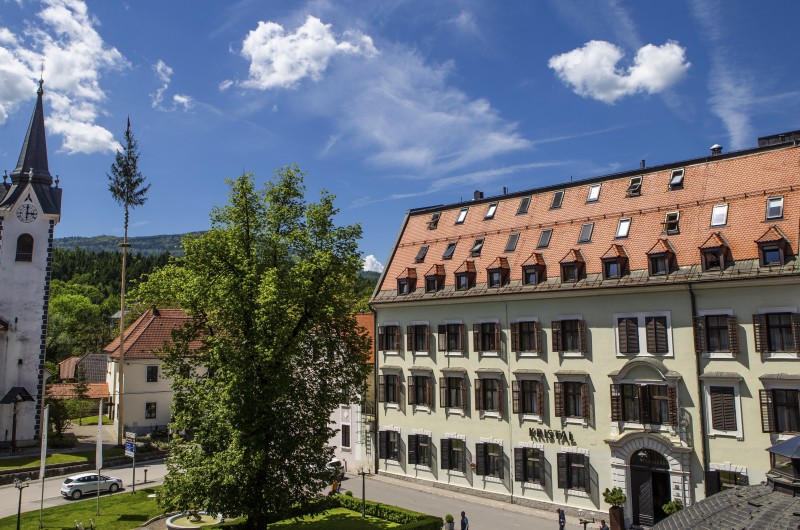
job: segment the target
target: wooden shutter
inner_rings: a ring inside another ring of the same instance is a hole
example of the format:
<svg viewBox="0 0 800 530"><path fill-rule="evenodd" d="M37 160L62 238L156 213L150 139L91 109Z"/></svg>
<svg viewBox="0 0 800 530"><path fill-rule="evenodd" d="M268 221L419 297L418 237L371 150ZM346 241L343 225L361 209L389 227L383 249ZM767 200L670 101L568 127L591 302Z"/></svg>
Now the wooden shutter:
<svg viewBox="0 0 800 530"><path fill-rule="evenodd" d="M678 422L677 392L676 386L667 386L668 402L668 408L669 412L668 425L676 426Z"/></svg>
<svg viewBox="0 0 800 530"><path fill-rule="evenodd" d="M387 431L379 431L379 458L384 459L388 458L388 450Z"/></svg>
<svg viewBox="0 0 800 530"><path fill-rule="evenodd" d="M619 353L624 354L630 353L629 348L629 337L630 319L626 317L618 318L618 333Z"/></svg>
<svg viewBox="0 0 800 530"><path fill-rule="evenodd" d="M611 406L611 421L622 421L622 385L618 384L610 384Z"/></svg>
<svg viewBox="0 0 800 530"><path fill-rule="evenodd" d="M578 329L579 351L582 353L587 353L588 349L587 339L586 324L586 320L578 320Z"/></svg>
<svg viewBox="0 0 800 530"><path fill-rule="evenodd" d="M721 483L720 472L716 470L705 470L705 492L706 498L721 491Z"/></svg>
<svg viewBox="0 0 800 530"><path fill-rule="evenodd" d="M559 352L563 350L562 344L561 329L561 321L551 321L552 347L552 352Z"/></svg>
<svg viewBox="0 0 800 530"><path fill-rule="evenodd" d="M800 314L795 313L791 315L793 341L794 351L800 353Z"/></svg>
<svg viewBox="0 0 800 530"><path fill-rule="evenodd" d="M397 346L398 351L402 351L403 348L401 340L402 339L401 334L401 329L399 325L395 326L394 327L395 343Z"/></svg>
<svg viewBox="0 0 800 530"><path fill-rule="evenodd" d="M541 329L541 325L538 321L534 323L534 337L535 343L534 350L538 353L542 353L543 349L541 337L542 333Z"/></svg>
<svg viewBox="0 0 800 530"><path fill-rule="evenodd" d="M544 384L540 381L535 382L536 398L536 403L537 409L535 413L540 415L540 416L544 417Z"/></svg>
<svg viewBox="0 0 800 530"><path fill-rule="evenodd" d="M400 404L401 403L402 403L401 397L401 393L402 389L400 376L399 375L394 377L395 383L395 389L396 403Z"/></svg>
<svg viewBox="0 0 800 530"><path fill-rule="evenodd" d="M437 344L439 352L443 352L447 350L447 326L439 324L438 327L438 344Z"/></svg>
<svg viewBox="0 0 800 530"><path fill-rule="evenodd" d="M656 353L656 332L655 319L652 317L646 317L646 333L647 349L648 353Z"/></svg>
<svg viewBox="0 0 800 530"><path fill-rule="evenodd" d="M463 411L467 411L467 399L465 377L461 377L460 380L459 386L461 402L461 407Z"/></svg>
<svg viewBox="0 0 800 530"><path fill-rule="evenodd" d="M667 332L666 317L646 317L646 324L647 348L648 353L666 353L668 350L668 343Z"/></svg>
<svg viewBox="0 0 800 530"><path fill-rule="evenodd" d="M761 314L753 315L753 324L755 343L756 351L762 353L769 351L768 340L768 336L766 330L766 315ZM767 433L772 431L763 431Z"/></svg>
<svg viewBox="0 0 800 530"><path fill-rule="evenodd" d="M584 490L587 494L590 493L591 476L590 469L590 461L588 453L583 455L584 471Z"/></svg>
<svg viewBox="0 0 800 530"><path fill-rule="evenodd" d="M693 318L694 344L696 353L704 353L708 351L707 347L706 330L706 316L697 316Z"/></svg>
<svg viewBox="0 0 800 530"><path fill-rule="evenodd" d="M458 346L458 351L466 351L465 337L466 333L466 325L460 324L458 328L459 337Z"/></svg>
<svg viewBox="0 0 800 530"><path fill-rule="evenodd" d="M381 352L386 350L386 340L385 327L383 326L379 326L378 329L378 348Z"/></svg>
<svg viewBox="0 0 800 530"><path fill-rule="evenodd" d="M494 337L495 351L500 352L502 351L501 333L500 324L494 324Z"/></svg>
<svg viewBox="0 0 800 530"><path fill-rule="evenodd" d="M520 400L520 393L519 382L515 380L516 381L512 381L512 413L521 413Z"/></svg>
<svg viewBox="0 0 800 530"><path fill-rule="evenodd" d="M581 409L583 419L588 420L590 417L590 408L589 387L589 383L581 383Z"/></svg>
<svg viewBox="0 0 800 530"><path fill-rule="evenodd" d="M644 424L652 422L653 418L651 416L651 395L654 393L650 391L650 385L643 385L638 388L639 395L640 419L640 423ZM660 421L663 422L664 418L660 418Z"/></svg>
<svg viewBox="0 0 800 530"><path fill-rule="evenodd" d="M519 336L519 323L514 322L510 324L511 340L511 351L516 352L520 351Z"/></svg>
<svg viewBox="0 0 800 530"><path fill-rule="evenodd" d="M526 469L525 462L525 448L514 448L514 473L516 482L525 482L526 480L525 473Z"/></svg>
<svg viewBox="0 0 800 530"><path fill-rule="evenodd" d="M505 460L503 452L502 447L500 447L500 452L499 459L500 465L498 471L498 478L503 479L504 479L504 470L505 468L504 464Z"/></svg>
<svg viewBox="0 0 800 530"><path fill-rule="evenodd" d="M568 488L568 453L557 453L557 487L563 489Z"/></svg>
<svg viewBox="0 0 800 530"><path fill-rule="evenodd" d="M473 324L473 351L477 352L482 351L482 335L481 324Z"/></svg>
<svg viewBox="0 0 800 530"><path fill-rule="evenodd" d="M538 469L539 473L538 480L541 486L544 487L545 485L545 458L544 451L538 448L537 452L539 464Z"/></svg>
<svg viewBox="0 0 800 530"><path fill-rule="evenodd" d="M433 386L433 377L429 375L426 379L426 389L427 391L426 396L427 400L426 404L430 407L434 407Z"/></svg>
<svg viewBox="0 0 800 530"><path fill-rule="evenodd" d="M498 396L498 412L503 413L505 409L504 386L504 380L501 378L497 380Z"/></svg>
<svg viewBox="0 0 800 530"><path fill-rule="evenodd" d="M448 382L447 378L441 377L439 378L440 396L440 407L445 409L448 405L447 401L448 387Z"/></svg>
<svg viewBox="0 0 800 530"><path fill-rule="evenodd" d="M733 387L728 387L710 386L709 391L711 400L712 428L721 431L736 431L736 421L734 391Z"/></svg>
<svg viewBox="0 0 800 530"><path fill-rule="evenodd" d="M430 329L428 325L424 325L423 327L422 325L422 331L424 335L423 351L428 352L430 352Z"/></svg>
<svg viewBox="0 0 800 530"><path fill-rule="evenodd" d="M409 376L407 380L407 387L408 391L407 400L408 405L416 405L415 376Z"/></svg>
<svg viewBox="0 0 800 530"><path fill-rule="evenodd" d="M481 443L477 443L475 447L476 448L475 455L476 467L475 474L481 476L486 474L486 457L485 444Z"/></svg>
<svg viewBox="0 0 800 530"><path fill-rule="evenodd" d="M759 389L762 421L762 432L776 432L776 425L773 404L773 391L770 389Z"/></svg>
<svg viewBox="0 0 800 530"><path fill-rule="evenodd" d="M410 352L414 351L415 347L415 326L411 325L406 326L406 351Z"/></svg>
<svg viewBox="0 0 800 530"><path fill-rule="evenodd" d="M386 375L380 375L379 378L379 399L378 397L379 402L386 402L385 376Z"/></svg>
<svg viewBox="0 0 800 530"><path fill-rule="evenodd" d="M738 323L737 317L734 315L729 315L727 318L728 333L729 343L729 348L732 353L738 354L740 350L739 342Z"/></svg>
<svg viewBox="0 0 800 530"><path fill-rule="evenodd" d="M407 449L408 461L409 464L417 464L417 445L418 435L408 435L408 445Z"/></svg>
<svg viewBox="0 0 800 530"><path fill-rule="evenodd" d="M555 411L555 417L564 417L564 405L563 384L560 382L554 382L554 389Z"/></svg>
<svg viewBox="0 0 800 530"><path fill-rule="evenodd" d="M476 410L480 411L484 410L484 404L482 388L482 383L480 378L474 379L475 404Z"/></svg>
<svg viewBox="0 0 800 530"><path fill-rule="evenodd" d="M440 441L440 460L442 469L451 469L450 454L450 447L451 447L449 438L441 438Z"/></svg>

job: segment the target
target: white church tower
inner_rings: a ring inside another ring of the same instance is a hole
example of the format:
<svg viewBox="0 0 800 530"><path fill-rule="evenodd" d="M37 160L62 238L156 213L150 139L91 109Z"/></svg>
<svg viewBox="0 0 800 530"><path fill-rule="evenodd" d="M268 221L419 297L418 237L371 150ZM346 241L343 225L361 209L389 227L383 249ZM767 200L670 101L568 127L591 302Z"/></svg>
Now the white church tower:
<svg viewBox="0 0 800 530"><path fill-rule="evenodd" d="M42 402L44 398L44 366L54 227L59 221L61 210L61 191L56 178L55 187L49 170L45 133L42 80L40 80L36 105L22 147L18 162L10 177L10 183L5 173L0 189L0 447L31 445L40 437Z"/></svg>

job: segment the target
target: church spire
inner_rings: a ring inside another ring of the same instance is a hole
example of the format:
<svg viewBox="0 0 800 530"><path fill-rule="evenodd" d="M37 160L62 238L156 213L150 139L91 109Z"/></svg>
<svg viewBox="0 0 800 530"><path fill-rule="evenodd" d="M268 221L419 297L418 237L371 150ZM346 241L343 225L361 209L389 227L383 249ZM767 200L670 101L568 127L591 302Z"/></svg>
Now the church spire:
<svg viewBox="0 0 800 530"><path fill-rule="evenodd" d="M52 185L52 178L49 172L44 119L43 98L43 80L39 79L38 98L21 151L17 166L11 174L12 183L18 183L26 178L33 167L33 182Z"/></svg>

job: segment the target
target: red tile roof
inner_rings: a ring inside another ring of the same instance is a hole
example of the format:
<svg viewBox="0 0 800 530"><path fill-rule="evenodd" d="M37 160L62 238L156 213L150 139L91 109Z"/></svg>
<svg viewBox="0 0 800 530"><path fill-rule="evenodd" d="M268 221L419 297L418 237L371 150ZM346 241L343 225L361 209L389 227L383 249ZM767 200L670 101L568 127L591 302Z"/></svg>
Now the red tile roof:
<svg viewBox="0 0 800 530"><path fill-rule="evenodd" d="M68 399L78 397L75 390L76 386L76 383L64 383L60 384L53 384L48 387L50 396L56 399ZM87 385L87 395L88 399L107 399L110 395L107 383L91 383Z"/></svg>
<svg viewBox="0 0 800 530"><path fill-rule="evenodd" d="M373 354L374 334L374 329L375 325L374 314L370 312L371 313L358 313L354 315L358 326L364 330L370 339L370 346L367 364L373 364L374 362Z"/></svg>
<svg viewBox="0 0 800 530"><path fill-rule="evenodd" d="M183 311L179 309L156 309L147 311L125 330L125 358L156 358L157 354L167 343L171 343L172 331L180 328L190 321L190 317ZM109 355L113 358L119 358L119 345L120 341L119 336L102 350ZM192 351L201 347L201 341L192 341L189 346Z"/></svg>
<svg viewBox="0 0 800 530"><path fill-rule="evenodd" d="M58 376L62 379L71 379L75 377L75 369L78 362L81 358L80 356L72 356L64 360L59 363L59 372Z"/></svg>
<svg viewBox="0 0 800 530"><path fill-rule="evenodd" d="M626 253L623 245L617 244L612 244L610 248L601 257L601 259L628 258Z"/></svg>

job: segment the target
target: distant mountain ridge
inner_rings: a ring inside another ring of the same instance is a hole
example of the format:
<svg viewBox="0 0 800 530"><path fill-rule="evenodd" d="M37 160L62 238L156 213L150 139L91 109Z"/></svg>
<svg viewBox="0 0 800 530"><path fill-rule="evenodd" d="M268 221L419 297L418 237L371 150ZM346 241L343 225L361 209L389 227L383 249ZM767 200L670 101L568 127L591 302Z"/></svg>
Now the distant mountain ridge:
<svg viewBox="0 0 800 530"><path fill-rule="evenodd" d="M184 236L198 234L203 232L192 232L183 234L129 237L130 247L129 252L147 255L156 255L167 252L175 256L182 256L181 240ZM119 244L123 239L118 236L102 235L93 237L74 237L54 238L54 248L69 250L77 248L89 252L119 252Z"/></svg>

